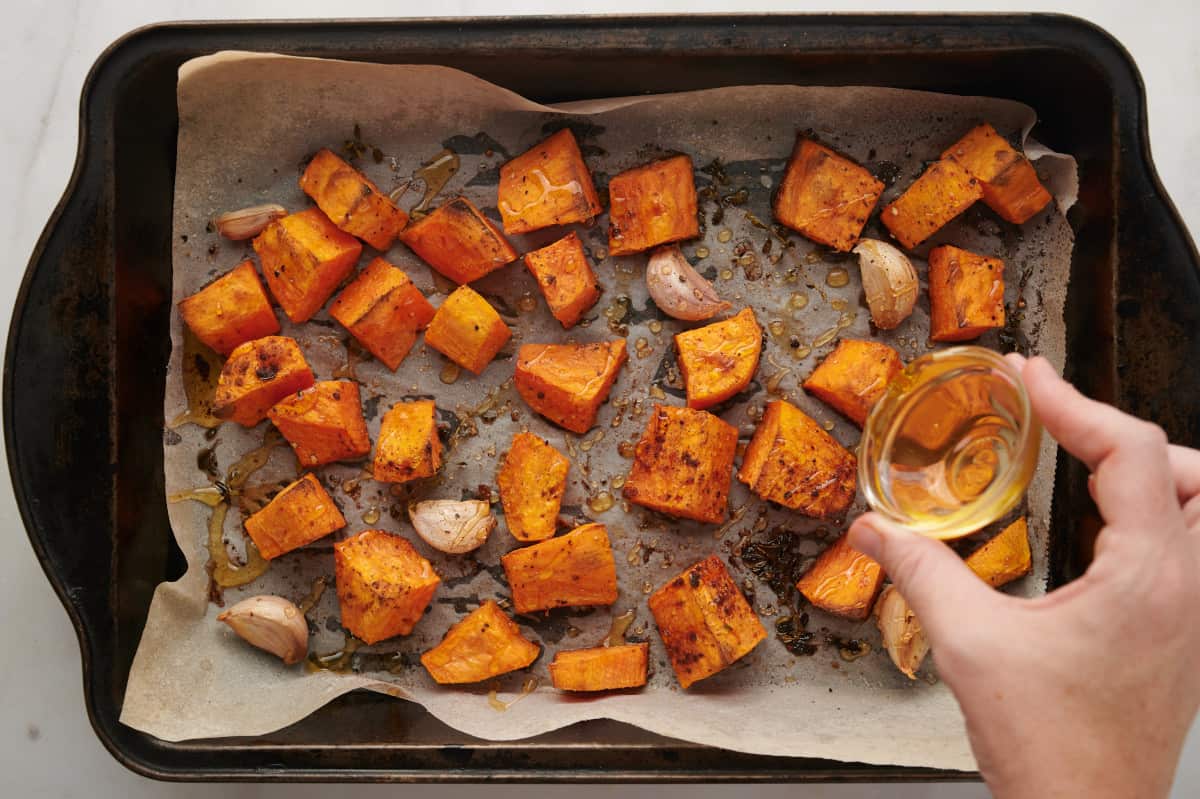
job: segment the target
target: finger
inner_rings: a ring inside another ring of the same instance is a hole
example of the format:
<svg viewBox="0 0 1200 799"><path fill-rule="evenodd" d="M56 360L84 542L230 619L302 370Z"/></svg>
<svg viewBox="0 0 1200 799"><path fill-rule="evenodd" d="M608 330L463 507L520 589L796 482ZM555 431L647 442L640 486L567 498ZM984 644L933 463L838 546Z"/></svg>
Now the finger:
<svg viewBox="0 0 1200 799"><path fill-rule="evenodd" d="M878 561L901 593L909 602L936 647L936 642L953 639L955 630L987 617L999 596L977 577L953 551L941 541L917 534L891 523L877 513L866 513L850 526L848 542L852 548Z"/></svg>
<svg viewBox="0 0 1200 799"><path fill-rule="evenodd" d="M1058 376L1048 362L1041 358L1032 358L1021 372L1034 410L1049 433L1068 451L1084 462L1094 475L1092 493L1103 517L1109 525L1128 530L1174 532L1180 529L1180 507L1175 495L1175 482L1167 457L1167 441L1160 428L1085 397Z"/></svg>
<svg viewBox="0 0 1200 799"><path fill-rule="evenodd" d="M1181 503L1186 503L1194 497L1200 496L1200 451L1176 445L1168 445L1168 457L1175 482L1178 498Z"/></svg>
<svg viewBox="0 0 1200 799"><path fill-rule="evenodd" d="M1019 373L1022 371L1027 360L1024 356L1019 353L1013 352L1004 355L1005 360Z"/></svg>

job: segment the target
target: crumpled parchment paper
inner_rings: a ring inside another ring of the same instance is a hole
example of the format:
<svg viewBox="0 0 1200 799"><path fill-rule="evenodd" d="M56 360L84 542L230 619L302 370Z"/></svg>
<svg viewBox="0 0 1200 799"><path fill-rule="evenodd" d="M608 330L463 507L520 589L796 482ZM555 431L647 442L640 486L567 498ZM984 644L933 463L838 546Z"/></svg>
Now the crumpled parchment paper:
<svg viewBox="0 0 1200 799"><path fill-rule="evenodd" d="M443 382L445 359L420 343L395 375L370 359L355 365L373 438L389 405L411 395L434 396L454 440L439 478L396 492L363 476L361 464L318 469L350 523L343 531L278 559L260 580L222 595L225 605L261 592L301 599L317 576L333 576L332 540L374 526L403 534L431 559L445 582L414 634L358 651L351 674L290 668L239 641L216 617L205 566L208 507L187 501L170 504L171 528L189 563L182 579L158 587L126 690L122 722L167 740L263 734L294 722L342 693L363 687L417 702L442 721L474 736L498 740L521 739L587 719L608 717L672 737L746 752L958 769L974 768L957 705L928 662L914 683L891 667L871 620L855 624L809 608L808 625L819 645L815 656L793 656L772 633L748 658L686 692L679 689L646 606L646 596L692 562L714 552L723 556L769 630L789 609L737 556L747 543L783 536L804 560L814 556L845 528L766 506L734 480L728 525L681 522L622 505L618 486L630 467L619 444L638 439L653 402L683 403L670 337L685 324L661 316L646 297L643 256L608 257L604 218L580 232L605 292L584 326L563 332L519 261L474 284L502 310L515 338L481 376ZM798 387L841 336L881 338L910 359L929 349L925 261L915 260L923 285L916 313L894 332L871 330L855 259L826 252L799 236L775 233L769 207L798 130L806 130L863 163L889 183L879 207L903 190L941 150L982 119L1023 141L1035 121L1032 109L1010 101L876 88L757 86L544 106L467 74L441 67L367 64L224 52L185 63L178 84L180 122L174 214L174 300L179 300L251 255L248 243L225 242L207 224L222 211L271 201L297 211L310 204L296 184L303 159L324 145L340 151L349 139L359 167L388 192L445 148L456 152L462 167L434 202L462 193L495 218L498 167L563 125L573 126L602 194L611 174L676 150L693 157L706 228L683 252L735 307L752 306L768 335L756 382L718 412L748 439L769 387L827 425L842 443L854 448L860 431ZM498 557L516 545L503 524L472 557L444 556L419 541L406 520L405 503L413 498L472 497L490 485L512 434L525 427L547 438L573 459L563 515L607 524L617 560L621 594L613 608L559 611L517 622L545 651L531 668L479 686L443 688L433 683L416 659L482 599L508 596ZM1019 343L1063 366L1063 309L1073 236L1063 214L1076 197L1075 161L1027 142L1058 202L1019 229L978 205L939 233L932 243L948 242L1004 258L1011 325L1003 342L994 332L981 342L1000 349ZM512 386L513 354L522 342L604 339L625 334L631 356L593 430L579 437L553 427L524 407ZM546 667L555 650L598 645L614 617L631 608L637 614L629 635L651 643L652 680L643 691L584 698L564 696L550 687ZM196 455L209 446L221 471L262 441L266 423L251 431L225 423L211 440L194 424L166 431L164 456L168 494L209 484ZM1047 439L1028 502L1035 572L1009 590L1032 596L1044 591L1054 447ZM282 329L299 340L320 380L346 367L348 334L322 313L311 323ZM336 652L344 643L333 585L310 614L313 653ZM438 304L451 287L398 242L386 255ZM170 421L186 408L181 375L183 325L175 312L164 415ZM250 480L251 486L277 486L297 476L295 457L285 445ZM832 637L866 641L875 651L852 662L842 661ZM501 713L487 697L513 700L531 673L541 686ZM553 240L561 230L512 237L522 253ZM241 515L235 507L224 528L231 550L242 548ZM416 206L424 188L418 181L399 202ZM889 238L875 219L864 235Z"/></svg>

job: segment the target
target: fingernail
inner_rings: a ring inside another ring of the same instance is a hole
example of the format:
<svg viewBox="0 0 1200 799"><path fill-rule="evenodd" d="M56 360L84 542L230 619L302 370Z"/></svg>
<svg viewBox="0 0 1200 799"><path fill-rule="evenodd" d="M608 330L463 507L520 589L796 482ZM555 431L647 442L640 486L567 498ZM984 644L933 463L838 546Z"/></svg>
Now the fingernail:
<svg viewBox="0 0 1200 799"><path fill-rule="evenodd" d="M857 519L852 525L848 533L847 542L851 548L874 559L878 559L882 546L882 532L874 526L872 517L868 514Z"/></svg>
<svg viewBox="0 0 1200 799"><path fill-rule="evenodd" d="M1003 357L1019 371L1023 368L1027 361L1025 357L1019 353L1014 352L1012 353L1008 353Z"/></svg>

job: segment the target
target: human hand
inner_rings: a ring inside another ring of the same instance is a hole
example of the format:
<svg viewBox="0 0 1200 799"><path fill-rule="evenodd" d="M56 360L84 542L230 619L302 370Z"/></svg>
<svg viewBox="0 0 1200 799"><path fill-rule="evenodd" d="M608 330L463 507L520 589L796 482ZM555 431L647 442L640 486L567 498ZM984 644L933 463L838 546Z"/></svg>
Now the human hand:
<svg viewBox="0 0 1200 799"><path fill-rule="evenodd" d="M879 561L921 621L942 679L949 685L963 709L969 738L983 777L997 797L1158 797L1168 793L1183 741L1200 704L1200 627L1194 615L1200 606L1200 451L1169 445L1161 428L1084 397L1057 375L1047 361L1009 356L1020 370L1034 408L1048 433L1090 468L1089 489L1106 523L1096 541L1094 560L1083 577L1044 596L1026 600L995 591L977 578L945 543L909 532L870 512L851 526L849 544Z"/></svg>

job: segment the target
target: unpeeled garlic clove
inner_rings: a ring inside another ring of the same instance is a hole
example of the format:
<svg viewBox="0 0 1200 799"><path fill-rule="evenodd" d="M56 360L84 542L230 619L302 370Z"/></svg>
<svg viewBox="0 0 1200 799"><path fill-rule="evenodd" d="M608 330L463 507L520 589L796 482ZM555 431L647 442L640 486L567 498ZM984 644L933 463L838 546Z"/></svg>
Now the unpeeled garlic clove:
<svg viewBox="0 0 1200 799"><path fill-rule="evenodd" d="M876 623L884 646L897 668L911 679L916 680L915 673L922 663L929 649L926 637L919 621L906 599L890 584L882 592L875 606Z"/></svg>
<svg viewBox="0 0 1200 799"><path fill-rule="evenodd" d="M418 535L431 546L440 551L451 554L461 554L472 551L484 543L496 526L497 520L491 512L489 503L479 500L427 500L415 503L409 507L410 520Z"/></svg>
<svg viewBox="0 0 1200 799"><path fill-rule="evenodd" d="M919 286L916 272L911 262L901 251L889 244L878 240L862 239L852 250L858 255L865 295L873 322L879 329L893 329L911 315L916 301Z"/></svg>
<svg viewBox="0 0 1200 799"><path fill-rule="evenodd" d="M272 595L258 595L241 601L219 614L217 620L227 623L237 635L252 645L280 657L289 666L303 659L307 653L309 632L307 620L297 606L285 598Z"/></svg>
<svg viewBox="0 0 1200 799"><path fill-rule="evenodd" d="M214 225L221 235L232 240L243 240L256 236L273 221L287 215L286 208L277 204L265 204L236 210L222 214L214 219Z"/></svg>
<svg viewBox="0 0 1200 799"><path fill-rule="evenodd" d="M654 250L649 257L646 270L646 280L649 294L660 309L673 318L690 321L706 320L718 313L731 307L730 303L720 299L712 285L689 264L677 245L669 245Z"/></svg>

